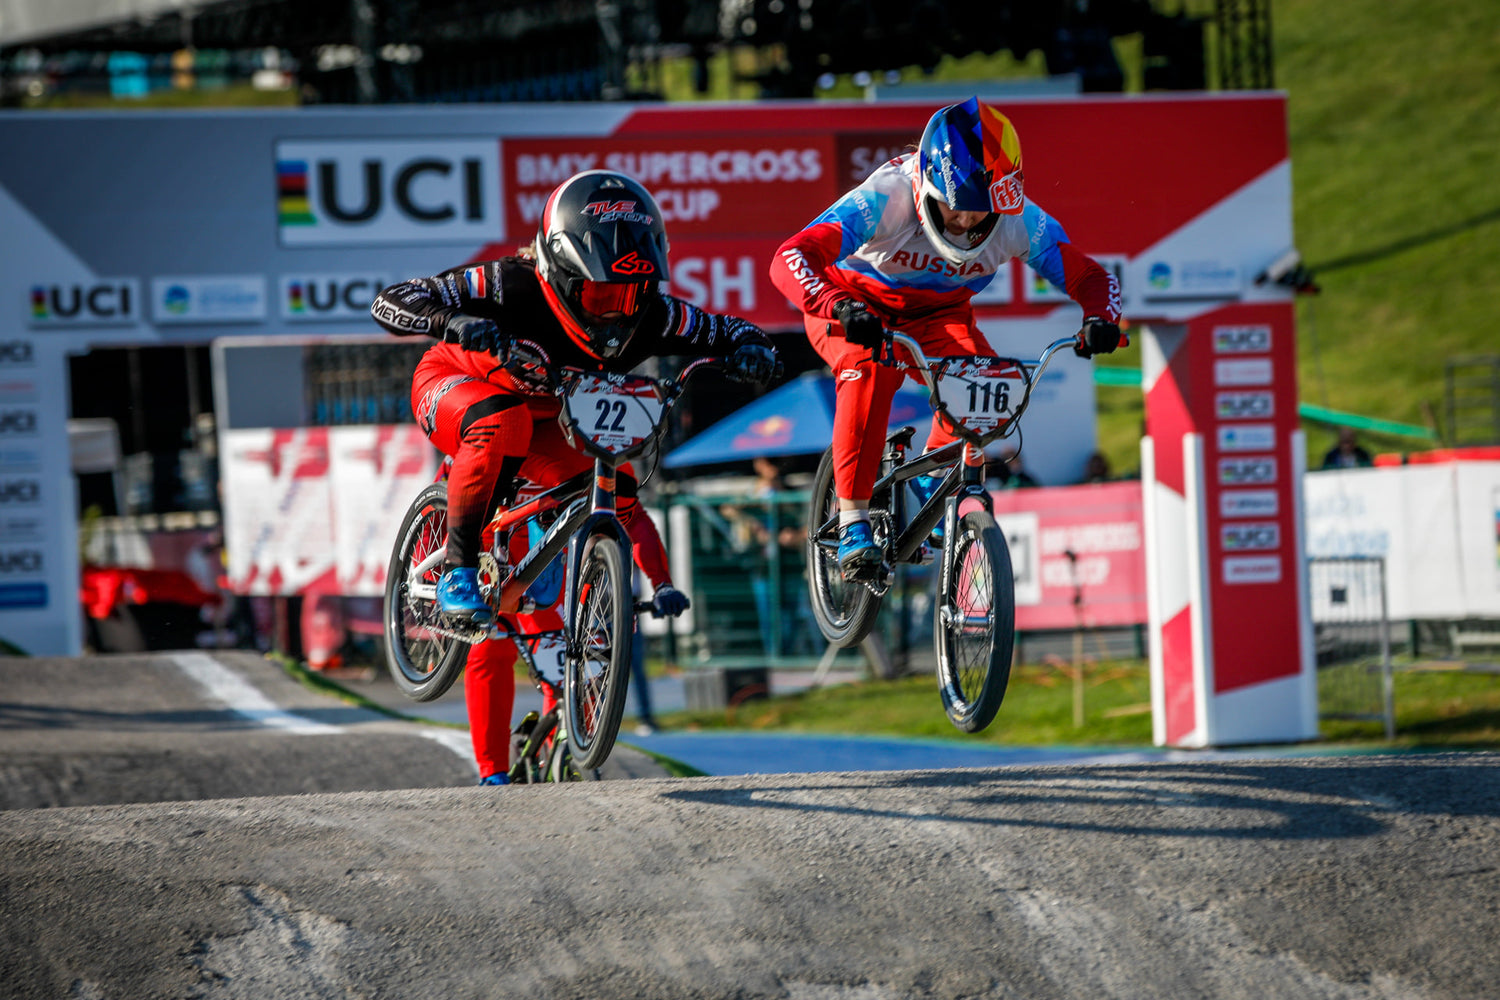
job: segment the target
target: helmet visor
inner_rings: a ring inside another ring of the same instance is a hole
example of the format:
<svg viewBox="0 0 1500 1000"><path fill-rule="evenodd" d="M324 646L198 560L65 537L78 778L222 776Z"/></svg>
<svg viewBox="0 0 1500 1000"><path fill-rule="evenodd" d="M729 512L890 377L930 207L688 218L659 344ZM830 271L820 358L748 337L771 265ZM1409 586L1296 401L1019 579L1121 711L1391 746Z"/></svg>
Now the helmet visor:
<svg viewBox="0 0 1500 1000"><path fill-rule="evenodd" d="M627 317L633 316L640 307L643 287L642 283L610 283L585 280L581 282L578 294L579 305L585 313L596 318Z"/></svg>

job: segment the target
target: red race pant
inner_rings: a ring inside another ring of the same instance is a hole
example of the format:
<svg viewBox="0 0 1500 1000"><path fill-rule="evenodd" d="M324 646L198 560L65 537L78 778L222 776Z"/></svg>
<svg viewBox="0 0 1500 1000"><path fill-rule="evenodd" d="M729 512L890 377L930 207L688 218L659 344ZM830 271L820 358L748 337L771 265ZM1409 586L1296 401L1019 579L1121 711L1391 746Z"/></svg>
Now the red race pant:
<svg viewBox="0 0 1500 1000"><path fill-rule="evenodd" d="M847 343L838 322L804 314L804 324L813 348L830 367L835 377L835 412L832 444L835 490L842 500L869 501L883 453L892 400L904 377L918 377L871 361L871 349ZM969 355L995 356L995 352L973 321L972 311L965 306L901 325L901 331L916 340L929 357ZM926 447L930 451L954 441L954 435L934 421ZM897 348L897 359L912 363L910 352Z"/></svg>

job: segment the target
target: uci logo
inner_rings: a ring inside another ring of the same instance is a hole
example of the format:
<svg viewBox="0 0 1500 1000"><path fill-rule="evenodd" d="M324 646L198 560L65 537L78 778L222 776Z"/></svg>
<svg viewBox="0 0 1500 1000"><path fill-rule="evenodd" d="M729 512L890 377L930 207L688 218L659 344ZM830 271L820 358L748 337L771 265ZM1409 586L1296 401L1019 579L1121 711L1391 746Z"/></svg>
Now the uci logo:
<svg viewBox="0 0 1500 1000"><path fill-rule="evenodd" d="M34 348L30 341L15 340L0 342L0 365L7 366L22 367L31 366L34 362Z"/></svg>
<svg viewBox="0 0 1500 1000"><path fill-rule="evenodd" d="M299 246L323 245L424 243L472 239L489 242L503 237L499 208L499 147L495 141L434 139L399 142L286 140L276 143L276 179L279 228L283 244Z"/></svg>
<svg viewBox="0 0 1500 1000"><path fill-rule="evenodd" d="M34 505L40 501L40 485L37 480L29 479L0 480L0 505Z"/></svg>
<svg viewBox="0 0 1500 1000"><path fill-rule="evenodd" d="M328 319L364 318L379 291L388 283L383 276L322 274L282 278L282 315L290 321L308 321Z"/></svg>
<svg viewBox="0 0 1500 1000"><path fill-rule="evenodd" d="M1271 349L1272 332L1270 326L1219 326L1213 328L1214 344L1214 352L1221 354L1265 353Z"/></svg>
<svg viewBox="0 0 1500 1000"><path fill-rule="evenodd" d="M79 326L134 325L138 318L139 292L136 281L125 279L93 283L39 284L31 286L29 322L38 326L70 325Z"/></svg>
<svg viewBox="0 0 1500 1000"><path fill-rule="evenodd" d="M0 410L0 435L7 436L29 436L36 434L37 424L36 412L32 410Z"/></svg>
<svg viewBox="0 0 1500 1000"><path fill-rule="evenodd" d="M35 550L23 549L25 550L8 550L0 553L0 574L26 573L31 574L39 573L42 568L42 552Z"/></svg>

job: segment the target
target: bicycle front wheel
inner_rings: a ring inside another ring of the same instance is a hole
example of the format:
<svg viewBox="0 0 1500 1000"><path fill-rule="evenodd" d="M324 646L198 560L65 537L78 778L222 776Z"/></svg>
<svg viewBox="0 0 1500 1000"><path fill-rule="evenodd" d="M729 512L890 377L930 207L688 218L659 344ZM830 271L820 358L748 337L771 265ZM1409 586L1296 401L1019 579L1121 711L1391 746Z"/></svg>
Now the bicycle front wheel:
<svg viewBox="0 0 1500 1000"><path fill-rule="evenodd" d="M547 768L548 777L551 782L593 781L602 780L598 768L579 768L566 738L556 739L550 753Z"/></svg>
<svg viewBox="0 0 1500 1000"><path fill-rule="evenodd" d="M955 537L947 541L952 553L946 553L940 578L934 625L939 686L945 710L954 725L966 732L978 732L990 724L1001 705L1008 683L1015 637L1013 572L1004 535L991 514L974 510L961 516Z"/></svg>
<svg viewBox="0 0 1500 1000"><path fill-rule="evenodd" d="M838 500L834 485L832 449L828 449L823 456L814 479L807 521L806 551L810 597L815 619L824 638L833 645L846 648L858 645L872 628L880 607L880 599L862 583L845 581L838 562Z"/></svg>
<svg viewBox="0 0 1500 1000"><path fill-rule="evenodd" d="M630 577L620 543L613 536L597 534L588 539L582 559L570 647L565 670L565 702L568 740L577 770L598 768L612 750L624 710L632 651L633 599Z"/></svg>
<svg viewBox="0 0 1500 1000"><path fill-rule="evenodd" d="M442 483L427 486L410 505L401 526L385 580L383 622L387 666L400 691L418 702L432 701L446 692L463 671L470 645L461 639L443 634L434 590L443 568L441 563L417 577L413 572L419 563L447 545L447 511L446 488Z"/></svg>

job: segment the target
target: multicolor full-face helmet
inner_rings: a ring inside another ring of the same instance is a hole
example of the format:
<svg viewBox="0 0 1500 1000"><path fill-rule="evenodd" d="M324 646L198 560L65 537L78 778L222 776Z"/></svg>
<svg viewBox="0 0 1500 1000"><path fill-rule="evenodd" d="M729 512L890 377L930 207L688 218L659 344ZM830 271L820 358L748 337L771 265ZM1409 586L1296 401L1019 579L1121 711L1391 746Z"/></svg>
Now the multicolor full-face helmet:
<svg viewBox="0 0 1500 1000"><path fill-rule="evenodd" d="M535 244L537 271L545 299L570 338L595 359L617 358L628 345L661 283L669 280L668 241L658 204L640 183L621 173L594 169L576 175L561 184L550 196L541 218Z"/></svg>
<svg viewBox="0 0 1500 1000"><path fill-rule="evenodd" d="M1001 214L1019 215L1023 209L1021 146L1015 128L1004 114L974 98L935 112L926 127L919 146L919 166L916 199L923 230L936 250L953 264L964 264L981 254ZM985 219L962 234L947 234L939 205L958 212L987 212Z"/></svg>

